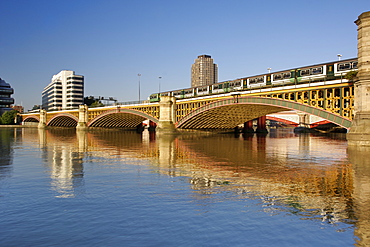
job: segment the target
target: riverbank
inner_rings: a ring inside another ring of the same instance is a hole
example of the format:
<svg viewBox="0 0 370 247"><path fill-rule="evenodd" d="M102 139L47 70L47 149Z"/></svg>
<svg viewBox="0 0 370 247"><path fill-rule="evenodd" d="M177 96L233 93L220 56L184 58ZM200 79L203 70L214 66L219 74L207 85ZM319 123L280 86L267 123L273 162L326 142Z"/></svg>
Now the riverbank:
<svg viewBox="0 0 370 247"><path fill-rule="evenodd" d="M36 128L39 126L35 125L36 126L31 125L0 125L0 128Z"/></svg>

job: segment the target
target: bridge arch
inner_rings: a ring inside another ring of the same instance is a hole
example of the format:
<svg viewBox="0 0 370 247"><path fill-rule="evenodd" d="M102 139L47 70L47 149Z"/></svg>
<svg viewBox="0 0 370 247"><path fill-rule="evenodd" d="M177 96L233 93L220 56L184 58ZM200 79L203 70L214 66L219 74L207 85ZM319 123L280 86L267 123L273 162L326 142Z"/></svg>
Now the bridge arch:
<svg viewBox="0 0 370 247"><path fill-rule="evenodd" d="M219 100L203 106L190 113L176 123L176 128L233 128L240 124L258 117L286 110L295 110L317 116L327 120L340 126L349 129L351 125L351 120L345 118L327 111L307 105L291 101L281 99L250 96L236 98Z"/></svg>
<svg viewBox="0 0 370 247"><path fill-rule="evenodd" d="M65 127L76 127L78 122L78 118L68 113L62 113L52 117L46 124L46 126Z"/></svg>
<svg viewBox="0 0 370 247"><path fill-rule="evenodd" d="M104 112L95 118L89 121L87 124L88 127L95 127L116 128L134 128L147 119L158 124L159 120L152 116L140 111L131 109L120 108Z"/></svg>
<svg viewBox="0 0 370 247"><path fill-rule="evenodd" d="M37 116L28 116L23 119L23 123L38 123L40 122L40 118Z"/></svg>

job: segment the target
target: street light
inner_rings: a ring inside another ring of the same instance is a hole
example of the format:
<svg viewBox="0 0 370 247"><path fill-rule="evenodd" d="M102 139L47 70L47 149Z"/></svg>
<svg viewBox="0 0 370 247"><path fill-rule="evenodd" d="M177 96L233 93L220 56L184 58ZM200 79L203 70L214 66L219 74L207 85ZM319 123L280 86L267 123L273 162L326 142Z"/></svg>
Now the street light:
<svg viewBox="0 0 370 247"><path fill-rule="evenodd" d="M267 68L269 74L271 72L271 68Z"/></svg>
<svg viewBox="0 0 370 247"><path fill-rule="evenodd" d="M341 54L337 54L338 60L339 62L341 59L342 55Z"/></svg>
<svg viewBox="0 0 370 247"><path fill-rule="evenodd" d="M163 77L159 77L159 95L161 91L161 78Z"/></svg>
<svg viewBox="0 0 370 247"><path fill-rule="evenodd" d="M138 90L139 102L140 104L140 80L141 74L139 73L138 75L139 79L138 86Z"/></svg>

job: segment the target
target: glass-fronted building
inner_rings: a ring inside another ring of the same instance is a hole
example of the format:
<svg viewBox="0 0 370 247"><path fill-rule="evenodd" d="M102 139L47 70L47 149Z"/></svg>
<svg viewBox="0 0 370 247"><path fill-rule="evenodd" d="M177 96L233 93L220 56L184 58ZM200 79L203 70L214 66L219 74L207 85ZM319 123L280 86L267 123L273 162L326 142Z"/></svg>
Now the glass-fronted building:
<svg viewBox="0 0 370 247"><path fill-rule="evenodd" d="M5 82L4 80L0 78L0 115L2 115L5 111L9 111L12 110L11 105L14 104L14 98L13 98L10 96L14 93L14 89L12 88L11 88L10 84Z"/></svg>
<svg viewBox="0 0 370 247"><path fill-rule="evenodd" d="M75 75L75 71L63 70L52 77L51 83L45 87L42 93L42 108L49 111L58 110L66 110L75 109L79 107L84 101L84 76L80 75Z"/></svg>

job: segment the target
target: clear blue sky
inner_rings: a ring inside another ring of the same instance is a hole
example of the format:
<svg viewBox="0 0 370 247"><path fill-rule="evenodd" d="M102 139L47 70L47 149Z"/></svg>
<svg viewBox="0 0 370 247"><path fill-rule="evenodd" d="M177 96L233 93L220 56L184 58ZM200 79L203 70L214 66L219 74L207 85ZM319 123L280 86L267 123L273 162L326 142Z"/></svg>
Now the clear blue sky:
<svg viewBox="0 0 370 247"><path fill-rule="evenodd" d="M85 76L85 96L114 96L120 101L138 100L138 72L141 76L141 98L145 99L152 93L158 91L159 76L161 76L161 91L190 87L190 68L196 57L203 54L210 54L219 68L219 82L264 73L269 66L274 71L337 60L337 53L343 54L343 59L357 57L357 26L353 23L361 13L370 10L370 0L308 0L283 1L269 0L252 1L244 0L108 0L0 0L0 76L15 89L16 104L23 104L26 110L37 104L41 104L41 92L50 81L53 75L64 69L73 70L78 74Z"/></svg>

